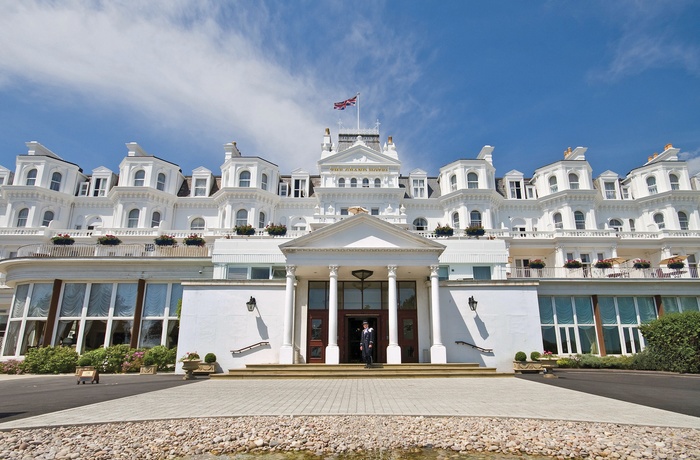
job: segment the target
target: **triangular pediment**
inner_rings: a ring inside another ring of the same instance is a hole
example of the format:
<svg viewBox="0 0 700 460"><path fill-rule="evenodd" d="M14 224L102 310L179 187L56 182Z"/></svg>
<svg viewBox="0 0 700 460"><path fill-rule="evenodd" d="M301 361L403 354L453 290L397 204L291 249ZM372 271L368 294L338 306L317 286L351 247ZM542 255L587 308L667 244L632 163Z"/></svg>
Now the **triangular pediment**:
<svg viewBox="0 0 700 460"><path fill-rule="evenodd" d="M329 251L337 254L344 253L362 262L364 253L403 254L402 259L423 259L427 256L431 258L437 258L444 250L446 246L412 233L376 217L365 214L358 214L294 240L290 241L279 246L280 250L289 258L292 254L321 254L328 258Z"/></svg>
<svg viewBox="0 0 700 460"><path fill-rule="evenodd" d="M355 145L334 155L321 159L318 163L319 167L331 165L334 166L346 166L369 165L375 164L380 165L400 165L401 163L396 159L362 145Z"/></svg>

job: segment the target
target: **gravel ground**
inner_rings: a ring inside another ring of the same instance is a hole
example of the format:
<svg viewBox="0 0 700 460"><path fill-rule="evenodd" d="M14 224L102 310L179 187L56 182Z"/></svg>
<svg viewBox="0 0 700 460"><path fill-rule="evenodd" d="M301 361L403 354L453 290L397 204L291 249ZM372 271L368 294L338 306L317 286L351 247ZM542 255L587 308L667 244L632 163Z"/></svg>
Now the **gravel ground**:
<svg viewBox="0 0 700 460"><path fill-rule="evenodd" d="M620 425L599 423L465 417L353 416L280 417L205 418L88 425L0 432L0 459L169 459L263 451L284 452L307 452L323 458L331 458L340 454L433 448L462 453L483 452L563 458L676 459L700 459L700 430L694 429Z"/></svg>

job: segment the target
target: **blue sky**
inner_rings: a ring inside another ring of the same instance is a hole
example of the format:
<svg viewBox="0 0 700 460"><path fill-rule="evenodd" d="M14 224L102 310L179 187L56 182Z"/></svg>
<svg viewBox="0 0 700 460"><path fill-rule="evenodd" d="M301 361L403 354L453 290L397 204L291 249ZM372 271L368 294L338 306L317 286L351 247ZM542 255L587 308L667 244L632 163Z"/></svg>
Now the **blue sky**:
<svg viewBox="0 0 700 460"><path fill-rule="evenodd" d="M137 141L147 152L180 165L186 176L201 165L219 174L224 157L223 144L235 140L244 155L260 156L279 165L285 175L300 166L315 174L324 128L337 135L339 118L345 127L356 127L356 110L333 111L332 104L361 92L361 128L371 128L378 119L383 140L392 135L403 162L402 174L419 167L436 176L440 167L458 158L475 158L483 145L495 145L494 161L499 177L514 168L530 177L536 168L560 159L566 147L585 146L595 176L609 169L623 176L671 141L696 174L700 169L700 2L668 1L366 1L147 1L30 1L0 0L0 164L14 170L15 156L26 152L25 142L36 140L89 173L100 165L117 171L128 142Z"/></svg>

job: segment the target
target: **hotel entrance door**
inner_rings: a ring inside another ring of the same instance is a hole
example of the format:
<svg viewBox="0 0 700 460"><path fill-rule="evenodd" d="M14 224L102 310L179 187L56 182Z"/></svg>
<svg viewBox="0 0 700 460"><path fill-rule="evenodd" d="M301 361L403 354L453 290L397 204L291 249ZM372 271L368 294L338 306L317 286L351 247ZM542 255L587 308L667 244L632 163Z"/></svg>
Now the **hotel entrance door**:
<svg viewBox="0 0 700 460"><path fill-rule="evenodd" d="M385 344L383 350L380 345L384 341L380 340L379 326L380 320L378 316L371 317L361 316L346 316L345 340L343 342L346 346L345 353L341 347L341 362L352 363L363 363L360 345L363 327L363 321L367 320L370 328L374 328L374 336L375 342L373 346L373 362L385 362ZM346 356L343 360L343 353Z"/></svg>

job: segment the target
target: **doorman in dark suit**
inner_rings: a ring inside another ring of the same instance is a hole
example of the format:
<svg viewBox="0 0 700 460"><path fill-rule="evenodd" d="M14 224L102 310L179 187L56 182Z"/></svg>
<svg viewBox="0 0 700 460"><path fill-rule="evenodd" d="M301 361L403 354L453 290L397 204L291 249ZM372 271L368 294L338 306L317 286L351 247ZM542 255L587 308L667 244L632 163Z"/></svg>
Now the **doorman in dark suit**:
<svg viewBox="0 0 700 460"><path fill-rule="evenodd" d="M363 360L365 361L365 368L370 368L372 364L372 356L374 341L374 329L369 326L368 321L364 320L363 323L363 329L361 333L360 350L361 348Z"/></svg>

